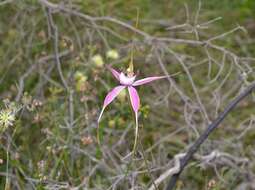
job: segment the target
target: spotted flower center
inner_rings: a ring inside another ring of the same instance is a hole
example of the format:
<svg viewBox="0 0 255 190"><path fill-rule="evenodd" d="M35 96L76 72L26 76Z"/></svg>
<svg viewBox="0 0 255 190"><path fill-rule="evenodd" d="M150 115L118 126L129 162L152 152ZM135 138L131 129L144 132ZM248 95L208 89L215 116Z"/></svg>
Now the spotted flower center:
<svg viewBox="0 0 255 190"><path fill-rule="evenodd" d="M123 85L132 85L134 83L136 76L127 76L123 73L120 73L119 78L120 83Z"/></svg>

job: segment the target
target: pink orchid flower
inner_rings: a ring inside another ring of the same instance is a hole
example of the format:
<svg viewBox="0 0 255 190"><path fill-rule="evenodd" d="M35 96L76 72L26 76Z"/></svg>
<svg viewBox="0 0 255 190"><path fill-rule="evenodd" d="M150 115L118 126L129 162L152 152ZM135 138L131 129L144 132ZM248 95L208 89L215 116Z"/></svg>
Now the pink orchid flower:
<svg viewBox="0 0 255 190"><path fill-rule="evenodd" d="M149 77L135 81L136 77L135 75L131 75L126 76L123 72L120 73L114 69L110 67L108 67L114 77L119 81L120 85L117 86L110 91L105 98L104 101L103 107L100 114L98 120L98 124L106 107L117 97L120 92L126 88L127 88L129 93L131 105L135 115L136 130L135 132L136 136L135 143L134 147L136 144L138 133L138 112L140 105L140 99L137 90L134 88L137 86L143 85L159 79L167 78L167 76L155 76Z"/></svg>

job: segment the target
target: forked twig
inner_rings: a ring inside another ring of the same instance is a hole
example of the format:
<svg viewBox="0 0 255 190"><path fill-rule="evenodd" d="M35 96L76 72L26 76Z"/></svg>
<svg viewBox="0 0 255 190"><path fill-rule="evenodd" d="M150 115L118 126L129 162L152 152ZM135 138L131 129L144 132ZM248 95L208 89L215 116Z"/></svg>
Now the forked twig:
<svg viewBox="0 0 255 190"><path fill-rule="evenodd" d="M215 129L219 126L219 125L224 119L228 114L230 112L234 109L236 105L252 92L255 88L255 82L254 82L242 93L238 96L232 101L228 104L224 111L212 122L204 132L204 133L200 135L200 136L188 150L186 154L181 160L180 168L179 172L173 175L172 176L170 180L166 189L167 190L171 190L174 188L177 181L180 175L184 169L185 167L192 158L194 154L198 149L200 146L208 137L213 131Z"/></svg>

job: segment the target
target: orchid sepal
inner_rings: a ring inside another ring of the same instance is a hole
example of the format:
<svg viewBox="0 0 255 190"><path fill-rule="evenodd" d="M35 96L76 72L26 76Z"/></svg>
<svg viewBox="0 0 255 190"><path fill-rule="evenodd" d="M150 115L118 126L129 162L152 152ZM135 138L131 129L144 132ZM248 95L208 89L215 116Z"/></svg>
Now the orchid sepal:
<svg viewBox="0 0 255 190"><path fill-rule="evenodd" d="M135 140L133 148L133 152L135 149L137 144L138 134L138 112L140 105L140 99L137 91L133 86L129 86L128 89L129 94L130 98L131 105L135 115Z"/></svg>
<svg viewBox="0 0 255 190"><path fill-rule="evenodd" d="M120 78L120 72L119 72L115 69L114 69L110 66L106 66L106 67L119 82Z"/></svg>
<svg viewBox="0 0 255 190"><path fill-rule="evenodd" d="M138 86L152 82L156 80L167 78L167 76L151 76L153 77L149 77L138 80L133 83L132 86Z"/></svg>
<svg viewBox="0 0 255 190"><path fill-rule="evenodd" d="M104 104L99 116L98 120L98 124L100 122L102 115L105 109L118 95L125 87L126 86L121 85L119 86L118 86L112 89L107 95L104 100Z"/></svg>

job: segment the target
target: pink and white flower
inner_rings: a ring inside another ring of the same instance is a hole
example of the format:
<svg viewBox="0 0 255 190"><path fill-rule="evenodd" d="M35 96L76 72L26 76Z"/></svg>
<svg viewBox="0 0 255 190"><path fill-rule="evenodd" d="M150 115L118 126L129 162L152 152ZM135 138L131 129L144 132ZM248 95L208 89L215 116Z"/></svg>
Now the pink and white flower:
<svg viewBox="0 0 255 190"><path fill-rule="evenodd" d="M120 92L126 88L128 89L131 105L135 115L136 130L135 135L136 133L135 146L136 144L138 133L138 112L140 105L140 99L137 90L134 88L137 86L143 85L159 79L167 78L167 76L156 76L148 77L143 79L137 80L135 75L125 75L122 71L121 73L114 69L110 67L108 67L114 77L119 81L120 85L117 86L110 91L106 96L104 100L103 108L102 109L98 119L98 124L106 107L117 97Z"/></svg>

